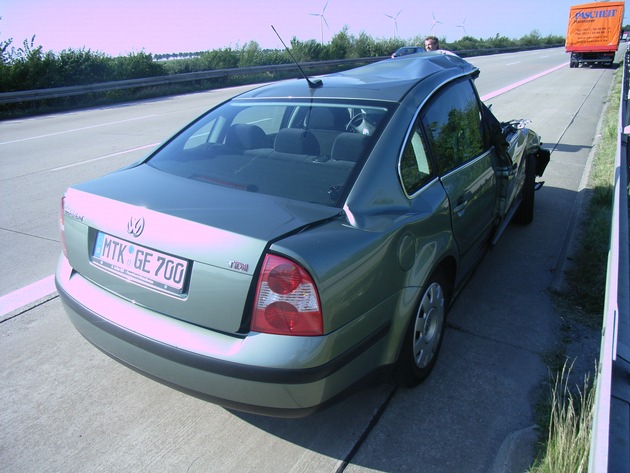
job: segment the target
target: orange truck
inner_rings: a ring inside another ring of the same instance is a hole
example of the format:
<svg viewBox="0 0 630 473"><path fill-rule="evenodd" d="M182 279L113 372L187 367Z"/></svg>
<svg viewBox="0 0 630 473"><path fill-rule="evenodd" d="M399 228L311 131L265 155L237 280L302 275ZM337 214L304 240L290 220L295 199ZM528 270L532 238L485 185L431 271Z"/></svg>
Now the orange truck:
<svg viewBox="0 0 630 473"><path fill-rule="evenodd" d="M619 43L622 32L622 24L624 13L624 2L594 2L570 7L570 11L565 46L566 52L571 52L570 67L578 67L585 64L599 64L608 66L612 65Z"/></svg>

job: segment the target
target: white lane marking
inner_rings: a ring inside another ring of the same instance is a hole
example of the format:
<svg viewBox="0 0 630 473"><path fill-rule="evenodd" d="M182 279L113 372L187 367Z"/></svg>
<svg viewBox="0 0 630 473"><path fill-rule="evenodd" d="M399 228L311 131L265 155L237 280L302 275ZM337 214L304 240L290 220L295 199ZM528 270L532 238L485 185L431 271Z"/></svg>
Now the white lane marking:
<svg viewBox="0 0 630 473"><path fill-rule="evenodd" d="M98 157L83 161L54 168L47 171L57 171L66 169L86 164L105 159L133 152L155 147L162 143L160 142L142 146L136 148L130 149L107 155Z"/></svg>
<svg viewBox="0 0 630 473"><path fill-rule="evenodd" d="M42 280L8 294L4 296L0 297L0 317L14 310L27 305L37 300L47 296L55 292L54 279L54 275L50 275ZM482 102L488 100L502 94L519 86L534 80L568 65L568 62L530 77L511 85L485 95L481 97ZM113 155L96 158L92 160L61 167L52 170L58 170L117 155L125 153L125 151ZM143 149L158 145L158 143L137 148L135 150Z"/></svg>
<svg viewBox="0 0 630 473"><path fill-rule="evenodd" d="M40 299L45 297L55 292L54 275L51 275L46 278L14 291L4 296L0 297L0 317Z"/></svg>
<svg viewBox="0 0 630 473"><path fill-rule="evenodd" d="M510 85L498 90L485 95L481 97L481 101L486 101L516 88L527 83L537 79L562 68L568 66L569 62L567 62L560 65L527 78Z"/></svg>
<svg viewBox="0 0 630 473"><path fill-rule="evenodd" d="M108 126L120 124L129 122L133 121L142 120L153 117L158 115L149 115L147 116L139 117L118 121L105 123L79 128L62 131L48 134L34 136L32 137L9 141L4 142L0 142L0 145L10 144L27 141L39 139L65 134Z"/></svg>

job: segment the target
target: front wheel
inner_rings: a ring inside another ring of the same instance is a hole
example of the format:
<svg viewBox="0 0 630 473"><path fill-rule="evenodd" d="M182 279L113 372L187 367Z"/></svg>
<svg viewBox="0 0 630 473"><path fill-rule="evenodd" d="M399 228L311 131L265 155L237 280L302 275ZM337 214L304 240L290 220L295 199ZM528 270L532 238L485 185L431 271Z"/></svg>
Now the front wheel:
<svg viewBox="0 0 630 473"><path fill-rule="evenodd" d="M398 385L408 387L414 387L421 383L430 373L434 366L441 346L446 323L446 319L448 299L448 288L442 274L438 272L429 279L425 287L418 305L409 323L398 360L393 371L393 381Z"/></svg>
<svg viewBox="0 0 630 473"><path fill-rule="evenodd" d="M524 225L530 224L533 220L534 216L535 186L536 172L536 158L534 154L529 154L526 159L525 180L521 195L522 199L517 210L514 218L516 223Z"/></svg>

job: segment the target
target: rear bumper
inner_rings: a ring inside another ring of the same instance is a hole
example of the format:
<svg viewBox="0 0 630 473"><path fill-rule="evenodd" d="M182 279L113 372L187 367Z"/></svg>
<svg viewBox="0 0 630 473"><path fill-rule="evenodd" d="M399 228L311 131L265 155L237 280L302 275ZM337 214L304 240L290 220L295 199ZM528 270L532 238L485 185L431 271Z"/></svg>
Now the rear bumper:
<svg viewBox="0 0 630 473"><path fill-rule="evenodd" d="M615 57L615 52L571 52L571 60L576 62L583 63L592 63L613 62Z"/></svg>
<svg viewBox="0 0 630 473"><path fill-rule="evenodd" d="M65 309L72 323L87 340L114 359L151 378L181 391L226 407L253 413L284 417L301 417L317 411L365 377L382 362L382 355L389 326L382 326L365 339L351 348L331 356L344 335L335 333L325 337L287 337L263 334L255 334L241 338L211 331L153 312L117 297L93 284L73 271L62 255L56 275L56 286Z"/></svg>

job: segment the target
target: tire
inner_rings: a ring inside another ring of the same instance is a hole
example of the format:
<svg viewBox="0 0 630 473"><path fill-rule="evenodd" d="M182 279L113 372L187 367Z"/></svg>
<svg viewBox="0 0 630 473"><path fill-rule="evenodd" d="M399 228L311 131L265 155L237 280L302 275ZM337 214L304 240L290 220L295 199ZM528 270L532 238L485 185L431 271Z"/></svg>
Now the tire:
<svg viewBox="0 0 630 473"><path fill-rule="evenodd" d="M447 311L449 299L449 289L441 272L436 272L429 279L422 291L420 300L411 318L405 334L400 353L392 374L392 380L397 385L407 387L415 387L428 377L434 366L441 346L445 328Z"/></svg>
<svg viewBox="0 0 630 473"><path fill-rule="evenodd" d="M515 214L514 219L515 222L522 225L528 225L533 221L534 215L535 191L536 165L536 157L531 153L526 159L525 180L521 194L522 199L518 209Z"/></svg>

